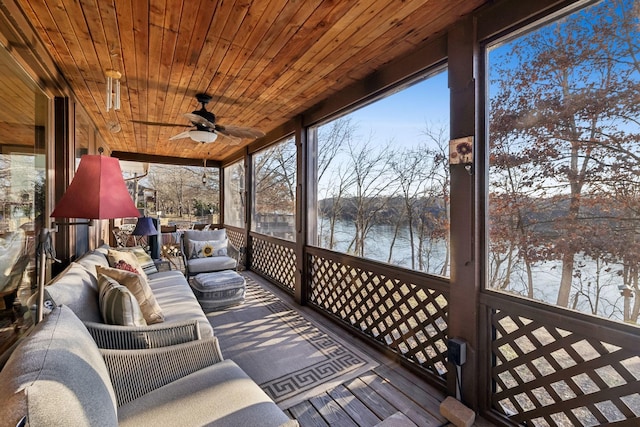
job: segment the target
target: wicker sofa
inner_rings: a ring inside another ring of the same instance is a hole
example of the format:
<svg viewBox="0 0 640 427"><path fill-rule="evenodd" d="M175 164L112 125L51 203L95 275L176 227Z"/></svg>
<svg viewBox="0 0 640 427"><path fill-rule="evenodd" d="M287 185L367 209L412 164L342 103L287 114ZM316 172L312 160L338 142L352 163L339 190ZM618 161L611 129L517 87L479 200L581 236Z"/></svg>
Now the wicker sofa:
<svg viewBox="0 0 640 427"><path fill-rule="evenodd" d="M148 282L155 298L162 309L164 322L143 327L106 325L103 321L98 304L98 287L96 265L108 267L107 246L102 246L86 254L71 264L45 288L55 304L68 306L85 325L101 348L140 348L155 347L189 341L195 339L212 337L214 332L212 327L191 290L187 281L182 273L176 270L164 271L148 274Z"/></svg>
<svg viewBox="0 0 640 427"><path fill-rule="evenodd" d="M2 425L57 426L226 426L297 426L297 422L288 418L277 406L232 360L223 361L215 337L155 349L129 350L99 349L82 323L68 306L60 306L55 308L16 349L0 374L0 417Z"/></svg>
<svg viewBox="0 0 640 427"><path fill-rule="evenodd" d="M107 265L106 248L102 247L87 254L72 264L46 287L48 296L57 306L19 344L0 373L0 419L8 425L141 426L198 426L202 425L221 426L257 425L264 426L298 426L232 360L224 360L211 326L190 289L184 275L177 270L149 274L149 283L164 314L164 323L135 327L104 325L98 306L96 265Z"/></svg>

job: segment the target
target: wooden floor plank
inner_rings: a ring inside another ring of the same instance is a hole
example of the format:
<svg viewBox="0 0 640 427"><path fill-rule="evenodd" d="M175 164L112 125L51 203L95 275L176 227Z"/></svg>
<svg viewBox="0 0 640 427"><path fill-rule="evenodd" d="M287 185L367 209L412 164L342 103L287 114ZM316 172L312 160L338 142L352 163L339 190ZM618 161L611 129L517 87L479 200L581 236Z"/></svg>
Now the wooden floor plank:
<svg viewBox="0 0 640 427"><path fill-rule="evenodd" d="M349 416L326 392L320 395L312 398L311 397L310 402L318 411L330 426L359 427Z"/></svg>
<svg viewBox="0 0 640 427"><path fill-rule="evenodd" d="M373 369L379 376L387 380L406 395L426 409L432 414L439 415L439 404L446 398L446 394L436 391L432 386L427 389L420 386L420 384L426 384L415 379L410 380L405 376L409 373L402 373L397 369L392 369L387 366L381 365Z"/></svg>
<svg viewBox="0 0 640 427"><path fill-rule="evenodd" d="M349 415L359 426L373 426L382 420L375 414L345 387L341 384L328 392L328 393Z"/></svg>
<svg viewBox="0 0 640 427"><path fill-rule="evenodd" d="M385 399L377 393L359 378L356 378L344 384L348 389L373 412L381 419L383 420L397 412L397 408L392 405Z"/></svg>
<svg viewBox="0 0 640 427"><path fill-rule="evenodd" d="M304 401L286 410L291 416L291 417L297 420L301 427L326 427L330 426L323 420L322 416L312 404L308 401Z"/></svg>
<svg viewBox="0 0 640 427"><path fill-rule="evenodd" d="M377 418L385 419L397 412L403 413L417 425L423 427L435 427L446 425L446 420L439 414L439 404L446 397L444 393L419 376L357 337L350 331L339 327L333 322L310 307L295 304L291 295L252 272L245 273L283 300L293 305L298 312L314 324L331 335L352 343L362 352L377 362L380 366L342 384L351 395L359 400L361 404L351 404L346 407L354 408L362 404L366 413L372 412ZM302 427L352 427L358 425L341 405L328 394L323 394L290 408L288 414L297 419ZM473 426L491 427L492 423L479 418ZM339 390L331 393L340 401ZM351 411L355 419L363 418Z"/></svg>
<svg viewBox="0 0 640 427"><path fill-rule="evenodd" d="M360 377L363 381L388 401L420 427L434 427L441 426L446 420L441 415L435 416L412 400L408 398L390 383L376 374L372 373Z"/></svg>

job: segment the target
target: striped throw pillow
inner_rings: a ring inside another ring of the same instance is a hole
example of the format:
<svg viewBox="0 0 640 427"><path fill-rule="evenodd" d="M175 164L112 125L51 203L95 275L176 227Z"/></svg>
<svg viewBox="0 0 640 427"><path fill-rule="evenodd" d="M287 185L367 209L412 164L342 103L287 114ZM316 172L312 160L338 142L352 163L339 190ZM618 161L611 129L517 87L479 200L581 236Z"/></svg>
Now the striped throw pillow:
<svg viewBox="0 0 640 427"><path fill-rule="evenodd" d="M156 300L148 283L145 275L134 273L124 270L96 265L96 271L98 275L102 274L113 279L118 283L126 287L134 296L138 302L147 324L159 323L164 321L164 316L160 307Z"/></svg>
<svg viewBox="0 0 640 427"><path fill-rule="evenodd" d="M145 274L149 275L158 272L156 265L150 255L141 247L133 247L129 248L126 248L123 250L132 252L136 257L140 266Z"/></svg>
<svg viewBox="0 0 640 427"><path fill-rule="evenodd" d="M135 297L126 287L119 284L116 280L102 274L98 274L99 298L99 305L102 316L105 323L114 325L131 326L147 326L138 302Z"/></svg>

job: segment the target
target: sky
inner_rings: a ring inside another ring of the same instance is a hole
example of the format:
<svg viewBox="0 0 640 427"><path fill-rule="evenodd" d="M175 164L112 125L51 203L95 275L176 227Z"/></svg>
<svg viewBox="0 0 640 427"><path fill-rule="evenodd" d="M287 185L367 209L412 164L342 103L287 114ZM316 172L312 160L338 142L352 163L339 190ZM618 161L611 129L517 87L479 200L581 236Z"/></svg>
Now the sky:
<svg viewBox="0 0 640 427"><path fill-rule="evenodd" d="M365 136L371 135L376 144L382 145L392 139L395 144L401 144L408 147L423 139L422 133L425 128L425 123L445 124L448 128L449 122L449 92L446 70L425 80L355 111L349 115L358 126L360 135Z"/></svg>

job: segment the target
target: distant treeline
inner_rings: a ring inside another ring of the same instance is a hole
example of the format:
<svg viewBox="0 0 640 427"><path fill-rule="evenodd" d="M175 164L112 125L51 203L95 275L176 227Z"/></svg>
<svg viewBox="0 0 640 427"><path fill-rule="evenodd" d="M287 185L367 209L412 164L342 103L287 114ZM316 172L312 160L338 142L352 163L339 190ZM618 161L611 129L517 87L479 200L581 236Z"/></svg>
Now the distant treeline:
<svg viewBox="0 0 640 427"><path fill-rule="evenodd" d="M381 225L396 224L400 221L407 222L407 211L405 199L402 197L386 197L366 198L364 203L355 197L346 197L341 199L331 198L323 199L318 202L319 211L321 216L328 217L335 215L336 219L344 221L355 221L357 217L357 212L358 208L365 209L364 216L371 218L373 223ZM438 200L431 198L422 198L412 202L412 209L414 217L424 220L443 217L447 216L447 211L442 200Z"/></svg>

